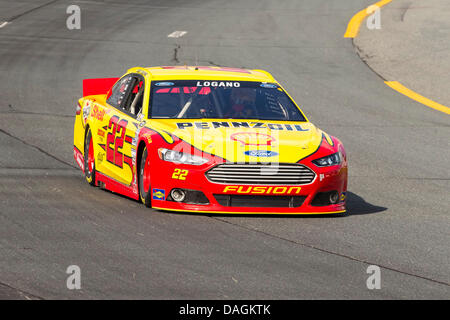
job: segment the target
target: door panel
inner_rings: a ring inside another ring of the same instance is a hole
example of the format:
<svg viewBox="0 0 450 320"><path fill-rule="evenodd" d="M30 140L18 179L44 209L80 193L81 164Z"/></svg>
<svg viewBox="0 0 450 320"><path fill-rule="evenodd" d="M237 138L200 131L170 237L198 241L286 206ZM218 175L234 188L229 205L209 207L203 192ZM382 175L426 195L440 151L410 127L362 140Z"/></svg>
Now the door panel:
<svg viewBox="0 0 450 320"><path fill-rule="evenodd" d="M116 180L127 185L131 184L133 177L132 148L132 144L135 128L134 130L133 119L129 116L119 111L114 111L109 121L107 135L107 142L105 147L107 164L105 166L108 171L107 175Z"/></svg>
<svg viewBox="0 0 450 320"><path fill-rule="evenodd" d="M139 99L143 95L138 95L138 91L143 90L143 84L142 80L132 75L128 75L123 78L128 77L126 81L118 82L117 88L113 88L111 97L117 97L114 99L107 99L112 103L119 101L119 105L115 107L107 104L109 111L102 124L102 128L105 132L105 144L101 146L105 153L104 159L99 166L99 171L119 182L129 186L134 182L135 166L134 160L136 155L135 145L133 144L138 127L136 119L136 115L130 112L130 108L133 109L136 104L135 100Z"/></svg>

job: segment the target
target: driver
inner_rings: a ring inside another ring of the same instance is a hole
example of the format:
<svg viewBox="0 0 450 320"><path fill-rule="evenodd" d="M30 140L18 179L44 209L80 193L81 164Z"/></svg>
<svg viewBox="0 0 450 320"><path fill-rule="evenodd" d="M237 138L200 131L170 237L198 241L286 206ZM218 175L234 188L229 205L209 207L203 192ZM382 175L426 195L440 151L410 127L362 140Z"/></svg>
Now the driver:
<svg viewBox="0 0 450 320"><path fill-rule="evenodd" d="M254 108L256 96L255 90L250 88L233 88L230 97L230 105L232 106L225 116L231 118L243 118L241 119L252 118L254 115Z"/></svg>

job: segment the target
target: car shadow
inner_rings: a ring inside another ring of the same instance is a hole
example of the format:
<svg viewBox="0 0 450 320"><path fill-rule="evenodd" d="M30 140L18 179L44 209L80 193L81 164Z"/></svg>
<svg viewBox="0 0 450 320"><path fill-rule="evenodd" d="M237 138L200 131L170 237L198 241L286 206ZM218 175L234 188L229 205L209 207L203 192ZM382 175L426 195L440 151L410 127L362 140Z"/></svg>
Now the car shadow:
<svg viewBox="0 0 450 320"><path fill-rule="evenodd" d="M361 197L352 192L347 192L347 205L346 203L347 213L327 214L257 214L234 214L212 213L179 212L176 212L176 214L181 214L201 216L218 217L244 217L248 218L252 217L263 218L316 218L332 218L347 217L353 215L361 215L379 213L388 209L385 207L374 205L367 202ZM157 210L159 211L163 211L165 210ZM168 213L170 211L166 211Z"/></svg>
<svg viewBox="0 0 450 320"><path fill-rule="evenodd" d="M382 212L387 210L387 207L384 207L371 204L367 202L361 197L356 194L351 192L347 192L347 202L346 206L348 215L361 215L377 213Z"/></svg>

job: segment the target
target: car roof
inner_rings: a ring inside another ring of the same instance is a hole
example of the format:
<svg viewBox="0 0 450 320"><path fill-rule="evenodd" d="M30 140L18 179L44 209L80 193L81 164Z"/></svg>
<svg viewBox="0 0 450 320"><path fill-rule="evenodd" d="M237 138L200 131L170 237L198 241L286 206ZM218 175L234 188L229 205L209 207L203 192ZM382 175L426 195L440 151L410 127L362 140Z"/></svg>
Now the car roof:
<svg viewBox="0 0 450 320"><path fill-rule="evenodd" d="M160 66L156 67L138 68L133 68L127 71L131 72L135 69L145 70L153 80L225 80L246 81L269 82L276 82L272 75L263 70L254 70L238 68L221 67L213 66Z"/></svg>

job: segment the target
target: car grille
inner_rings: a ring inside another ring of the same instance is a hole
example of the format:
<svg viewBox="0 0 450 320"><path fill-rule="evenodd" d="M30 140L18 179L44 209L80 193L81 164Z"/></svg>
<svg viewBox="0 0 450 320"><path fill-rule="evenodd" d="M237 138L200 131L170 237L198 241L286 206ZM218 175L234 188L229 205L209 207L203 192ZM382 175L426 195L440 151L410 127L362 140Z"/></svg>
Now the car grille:
<svg viewBox="0 0 450 320"><path fill-rule="evenodd" d="M307 167L301 164L245 164L220 164L207 171L206 176L208 180L215 183L232 184L252 184L275 185L302 185L311 183L315 177L315 173Z"/></svg>
<svg viewBox="0 0 450 320"><path fill-rule="evenodd" d="M291 208L300 207L303 203L306 197L307 196L266 196L244 195L234 195L214 194L215 199L220 205L230 207L282 207Z"/></svg>

